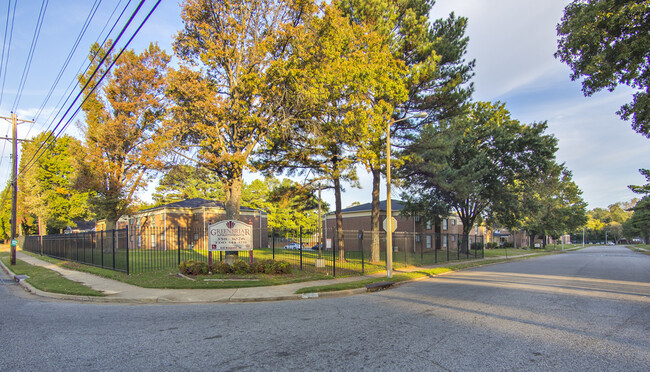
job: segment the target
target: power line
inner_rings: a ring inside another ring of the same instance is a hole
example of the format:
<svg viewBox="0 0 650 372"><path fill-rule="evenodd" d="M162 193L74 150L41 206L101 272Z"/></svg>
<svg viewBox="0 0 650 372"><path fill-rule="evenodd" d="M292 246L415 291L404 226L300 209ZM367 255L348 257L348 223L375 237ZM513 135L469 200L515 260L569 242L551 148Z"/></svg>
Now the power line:
<svg viewBox="0 0 650 372"><path fill-rule="evenodd" d="M2 78L2 85L0 89L0 108L1 106L2 100L4 93L4 89L6 78L6 74L9 58L13 33L13 29L15 17L15 13L17 5L16 1L15 3L11 19L11 26L9 30L9 41L7 47L7 53L6 62L4 66L4 72ZM11 0L9 0L9 9L11 6ZM3 46L3 55L4 53L4 44ZM7 21L9 23L9 16ZM9 15L9 10L8 13Z"/></svg>
<svg viewBox="0 0 650 372"><path fill-rule="evenodd" d="M81 109L83 105L89 98L96 88L100 85L101 81L105 78L119 58L130 44L160 3L162 0L157 0L157 1L149 12L114 59L100 78L93 86L84 99L60 130L54 137L54 141L52 141L48 148L52 146ZM56 130L79 97L86 88L110 53L117 42L131 22L145 1L142 0L118 36L115 43L113 43L93 72L86 83L59 122L51 133L43 142L39 148L34 154L23 170L25 172L30 169L33 165L44 153L44 151L36 157L38 153L52 136L52 133Z"/></svg>
<svg viewBox="0 0 650 372"><path fill-rule="evenodd" d="M15 112L20 101L22 94L29 72L33 58L35 48L37 43L44 18L45 13L48 4L48 0L44 0L42 4L34 33L28 54L27 60L24 68L14 102L11 111Z"/></svg>
<svg viewBox="0 0 650 372"><path fill-rule="evenodd" d="M70 61L87 30L96 12L100 5L102 0L95 0L87 17L71 49L66 58L62 67L56 77L52 85L47 94L45 99L39 108L34 118L35 122L39 116L52 95ZM33 126L31 125L27 135L28 136Z"/></svg>
<svg viewBox="0 0 650 372"><path fill-rule="evenodd" d="M60 97L55 106L60 108L55 112L53 110L45 121L50 123L44 131L49 131L52 125L72 96L77 77L81 72L85 65L85 62L83 62L70 82L65 90L65 93ZM100 45L105 45L109 37L128 8L132 0L129 0L109 31ZM97 43L101 35L108 25L109 22L122 0L121 0L116 7L103 28L95 42ZM98 55L96 53L85 69L88 69ZM66 100L63 100L64 96Z"/></svg>

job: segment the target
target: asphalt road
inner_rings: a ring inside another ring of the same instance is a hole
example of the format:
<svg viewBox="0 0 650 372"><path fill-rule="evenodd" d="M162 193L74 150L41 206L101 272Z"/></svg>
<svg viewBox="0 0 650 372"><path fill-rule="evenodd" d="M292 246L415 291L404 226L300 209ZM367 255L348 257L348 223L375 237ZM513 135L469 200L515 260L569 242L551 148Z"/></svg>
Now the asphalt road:
<svg viewBox="0 0 650 372"><path fill-rule="evenodd" d="M198 305L142 305L136 306L85 304L46 301L24 293L16 286L0 285L0 371L182 370L186 371L303 370L538 371L650 371L650 258L622 247L596 247L564 254L484 267L412 283L382 292L341 298L265 303Z"/></svg>

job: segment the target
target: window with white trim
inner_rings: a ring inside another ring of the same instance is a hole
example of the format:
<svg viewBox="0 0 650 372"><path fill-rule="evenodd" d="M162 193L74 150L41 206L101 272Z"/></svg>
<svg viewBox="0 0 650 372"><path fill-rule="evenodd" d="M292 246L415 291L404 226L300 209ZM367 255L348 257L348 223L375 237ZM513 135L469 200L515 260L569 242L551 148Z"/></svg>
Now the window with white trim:
<svg viewBox="0 0 650 372"><path fill-rule="evenodd" d="M456 225L456 219L454 218L451 219L451 224L454 225Z"/></svg>
<svg viewBox="0 0 650 372"><path fill-rule="evenodd" d="M155 234L151 234L150 238L151 240L151 247L153 250L156 246L156 236Z"/></svg>
<svg viewBox="0 0 650 372"><path fill-rule="evenodd" d="M448 228L448 221L447 219L443 219L442 222L442 226L443 230L447 230Z"/></svg>
<svg viewBox="0 0 650 372"><path fill-rule="evenodd" d="M431 235L427 235L426 238L426 248L429 249L432 247L432 239Z"/></svg>
<svg viewBox="0 0 650 372"><path fill-rule="evenodd" d="M432 228L432 224L430 220L429 219L426 223L426 229L429 230Z"/></svg>
<svg viewBox="0 0 650 372"><path fill-rule="evenodd" d="M445 249L448 245L448 237L449 236L445 235L443 237L443 247L445 247Z"/></svg>

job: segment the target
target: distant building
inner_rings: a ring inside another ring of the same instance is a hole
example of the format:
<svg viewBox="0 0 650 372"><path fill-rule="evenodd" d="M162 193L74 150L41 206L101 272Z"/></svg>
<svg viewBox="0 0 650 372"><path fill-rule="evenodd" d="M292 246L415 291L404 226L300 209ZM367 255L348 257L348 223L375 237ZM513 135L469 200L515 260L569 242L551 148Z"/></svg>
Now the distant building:
<svg viewBox="0 0 650 372"><path fill-rule="evenodd" d="M225 219L226 214L224 204L219 201L210 200L199 198L194 198L155 207L136 212L128 216L123 216L118 220L116 225L117 229L128 229L130 242L135 248L166 249L177 249L179 243L183 249L193 248L207 249L208 241L205 237L209 225ZM241 206L239 220L251 224L253 228L253 247L267 247L268 243L267 231L268 227L267 214L259 210ZM105 221L98 221L96 230L105 230Z"/></svg>
<svg viewBox="0 0 650 372"><path fill-rule="evenodd" d="M393 246L399 249L419 250L421 245L423 249L455 249L462 238L463 226L459 217L455 214L441 220L441 224L435 225L430 221L426 221L419 216L411 217L402 216L401 212L404 208L404 202L397 200L391 200L392 215L397 222L397 227L393 235ZM360 230L368 232L372 230L371 221L372 203L367 203L347 208L342 210L343 228L349 235ZM474 226L469 233L469 243L482 242L485 231L485 226ZM323 225L324 229L328 229L328 238L332 237L332 230L336 225L336 217L335 212L330 212L325 215ZM383 224L387 217L386 208L386 199L380 202L379 222L380 226L380 233L384 234ZM370 237L365 237L363 242L365 250L370 243ZM354 249L354 245L347 244Z"/></svg>

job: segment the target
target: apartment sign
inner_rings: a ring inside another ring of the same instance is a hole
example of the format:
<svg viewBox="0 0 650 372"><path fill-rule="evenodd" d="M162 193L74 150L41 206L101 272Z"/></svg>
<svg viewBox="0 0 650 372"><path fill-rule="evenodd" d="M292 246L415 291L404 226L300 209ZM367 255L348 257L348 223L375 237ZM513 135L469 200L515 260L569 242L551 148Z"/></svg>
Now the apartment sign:
<svg viewBox="0 0 650 372"><path fill-rule="evenodd" d="M253 249L253 239L252 226L244 222L235 220L223 220L208 226L209 246L209 251L249 251Z"/></svg>

